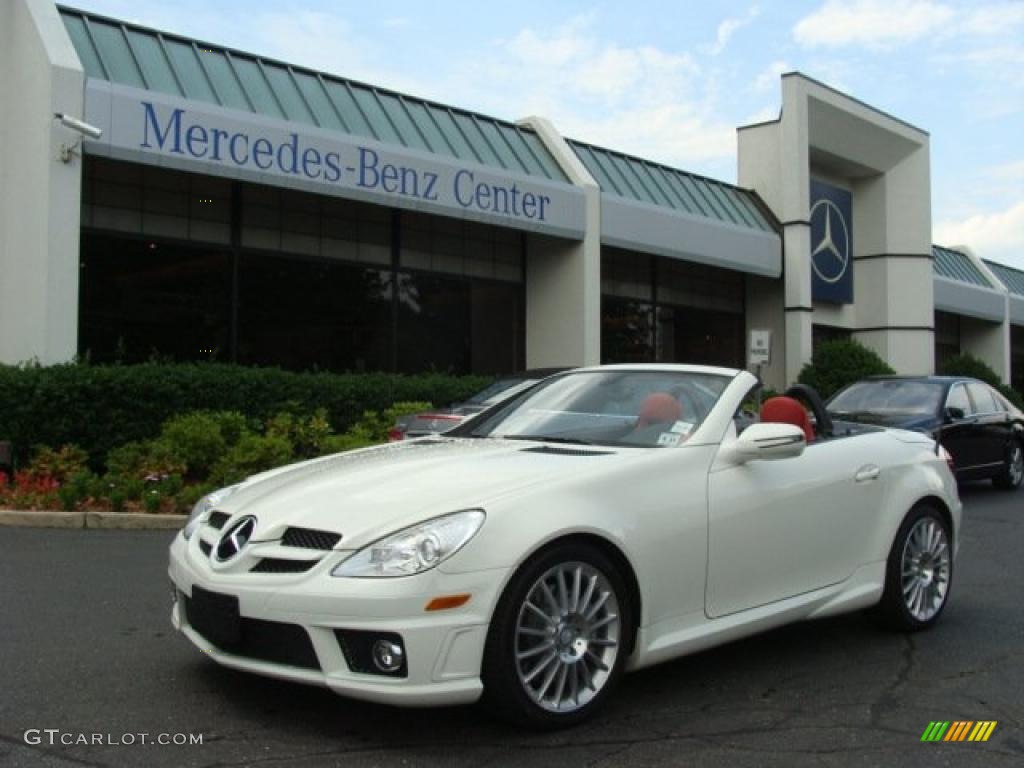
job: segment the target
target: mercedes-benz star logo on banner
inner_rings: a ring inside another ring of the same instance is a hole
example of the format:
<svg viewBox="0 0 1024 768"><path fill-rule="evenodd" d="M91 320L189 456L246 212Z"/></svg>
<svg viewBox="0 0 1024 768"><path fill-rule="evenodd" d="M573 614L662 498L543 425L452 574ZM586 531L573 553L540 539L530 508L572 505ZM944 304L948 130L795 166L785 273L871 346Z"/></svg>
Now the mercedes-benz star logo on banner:
<svg viewBox="0 0 1024 768"><path fill-rule="evenodd" d="M224 562L236 556L247 543L255 530L256 518L250 515L243 518L229 528L221 538L215 552L217 561Z"/></svg>
<svg viewBox="0 0 1024 768"><path fill-rule="evenodd" d="M811 256L813 270L821 280L831 284L837 283L844 275L849 267L850 253L850 241L848 228L840 209L828 199L819 199L811 209L812 231L819 229L815 225L823 218L823 235L819 243L813 245Z"/></svg>

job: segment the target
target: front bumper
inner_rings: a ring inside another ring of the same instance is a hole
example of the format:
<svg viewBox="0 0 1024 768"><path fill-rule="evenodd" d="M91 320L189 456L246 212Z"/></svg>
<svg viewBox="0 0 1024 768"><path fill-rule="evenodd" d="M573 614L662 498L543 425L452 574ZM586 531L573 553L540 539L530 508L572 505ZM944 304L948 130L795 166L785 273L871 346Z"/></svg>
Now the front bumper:
<svg viewBox="0 0 1024 768"><path fill-rule="evenodd" d="M199 550L196 535L188 542L179 534L171 545L169 572L175 596L171 622L202 652L224 666L284 680L325 686L348 697L404 706L448 705L473 702L481 695L480 669L490 616L500 588L508 575L505 569L450 575L437 568L417 576L381 579L332 578L329 571L349 553L335 552L304 574L220 573ZM316 662L303 666L257 658L234 646L218 647L190 625L185 603L195 587L236 597L242 619L297 627L308 635ZM399 634L404 642L407 666L406 677L391 677L350 669L335 629ZM467 593L473 597L464 605L452 610L425 612L426 605L433 597Z"/></svg>

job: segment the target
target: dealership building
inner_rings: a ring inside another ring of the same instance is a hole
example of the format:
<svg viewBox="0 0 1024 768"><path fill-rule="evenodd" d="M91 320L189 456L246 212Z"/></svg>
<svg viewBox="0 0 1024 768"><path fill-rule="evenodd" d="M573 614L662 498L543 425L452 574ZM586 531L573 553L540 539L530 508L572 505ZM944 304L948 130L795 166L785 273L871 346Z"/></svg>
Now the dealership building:
<svg viewBox="0 0 1024 768"><path fill-rule="evenodd" d="M526 367L652 361L749 365L752 343L770 346L761 374L776 389L793 380L821 340L853 337L874 349L901 373L930 373L946 357L970 351L1020 388L1024 374L1024 272L985 260L964 246L932 244L929 133L798 73L782 75L779 119L738 129L738 180L731 184L563 136L552 122L534 115L514 122L38 0L9 0L0 11L0 347L0 362L90 360L210 359L304 370L497 373Z"/></svg>

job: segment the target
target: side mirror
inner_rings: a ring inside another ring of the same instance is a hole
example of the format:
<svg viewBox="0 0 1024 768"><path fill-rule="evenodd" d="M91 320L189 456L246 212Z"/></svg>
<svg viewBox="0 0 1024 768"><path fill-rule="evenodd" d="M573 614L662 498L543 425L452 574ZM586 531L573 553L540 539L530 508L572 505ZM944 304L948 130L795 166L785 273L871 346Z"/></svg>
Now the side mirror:
<svg viewBox="0 0 1024 768"><path fill-rule="evenodd" d="M757 460L775 460L800 456L806 446L805 432L800 428L791 424L777 423L758 423L750 426L730 445L726 449L729 453L728 458L735 463L740 464Z"/></svg>
<svg viewBox="0 0 1024 768"><path fill-rule="evenodd" d="M951 422L955 421L962 420L966 417L966 415L963 409L958 407L950 406L945 409L945 413L947 420Z"/></svg>

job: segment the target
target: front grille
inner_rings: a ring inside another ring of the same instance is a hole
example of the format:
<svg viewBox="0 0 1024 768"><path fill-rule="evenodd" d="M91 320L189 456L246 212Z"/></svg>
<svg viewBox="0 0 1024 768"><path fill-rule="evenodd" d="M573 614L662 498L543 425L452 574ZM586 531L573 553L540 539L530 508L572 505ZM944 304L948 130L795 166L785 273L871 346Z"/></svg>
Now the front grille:
<svg viewBox="0 0 1024 768"><path fill-rule="evenodd" d="M244 617L239 617L238 641L212 643L218 648L233 655L308 669L320 670L320 666L309 635L301 626ZM185 612L189 624L209 642L209 634L218 635L216 628L210 625L218 619L206 613L198 613L191 598L185 596Z"/></svg>
<svg viewBox="0 0 1024 768"><path fill-rule="evenodd" d="M294 560L275 558L263 558L254 566L250 570L250 572L273 573L299 573L307 571L319 561L315 560Z"/></svg>
<svg viewBox="0 0 1024 768"><path fill-rule="evenodd" d="M331 550L342 537L337 533L313 529L290 527L285 532L281 540L282 545L296 547L319 550Z"/></svg>
<svg viewBox="0 0 1024 768"><path fill-rule="evenodd" d="M208 524L212 527L219 530L222 529L229 518L229 514L219 511L215 511L210 514L208 521Z"/></svg>
<svg viewBox="0 0 1024 768"><path fill-rule="evenodd" d="M212 549L212 545L204 540L200 540L199 545L201 552L206 556L210 556Z"/></svg>

